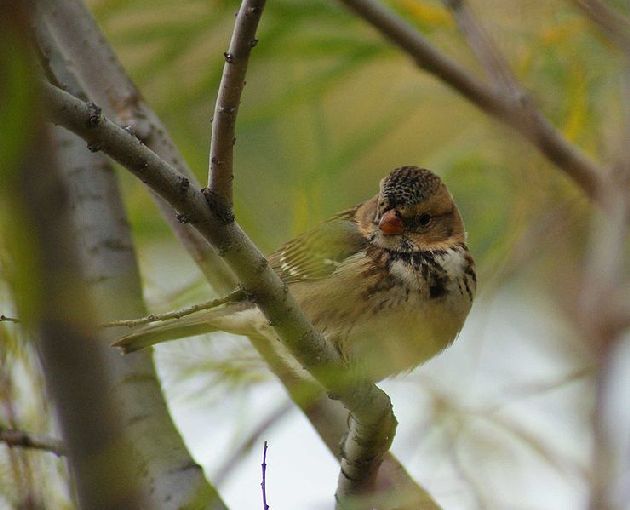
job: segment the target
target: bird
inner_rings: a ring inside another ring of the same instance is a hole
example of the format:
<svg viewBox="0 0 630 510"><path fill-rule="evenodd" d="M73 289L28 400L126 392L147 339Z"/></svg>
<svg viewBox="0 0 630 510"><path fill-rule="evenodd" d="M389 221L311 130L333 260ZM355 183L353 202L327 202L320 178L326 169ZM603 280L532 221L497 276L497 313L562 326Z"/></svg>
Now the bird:
<svg viewBox="0 0 630 510"><path fill-rule="evenodd" d="M360 204L339 213L312 229L286 243L268 257L269 264L284 282L311 323L337 350L344 366L360 374L365 379L375 382L396 374L407 372L435 356L451 344L460 332L471 308L476 288L475 264L467 246L463 220L451 194L440 177L429 170L415 166L402 166L393 170L380 181L378 194ZM292 357L281 345L272 327L252 300L241 297L237 301L168 322L150 324L128 334L114 344L125 352L130 352L164 341L214 331L225 331L247 336L262 335L270 339L284 359Z"/></svg>

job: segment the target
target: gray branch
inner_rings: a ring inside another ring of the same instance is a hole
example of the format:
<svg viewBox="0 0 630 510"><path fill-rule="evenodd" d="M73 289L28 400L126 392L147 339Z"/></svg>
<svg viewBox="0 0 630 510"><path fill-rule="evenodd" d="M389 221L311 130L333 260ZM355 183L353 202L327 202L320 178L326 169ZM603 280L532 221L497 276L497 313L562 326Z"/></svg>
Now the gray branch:
<svg viewBox="0 0 630 510"><path fill-rule="evenodd" d="M66 64L80 80L88 93L89 99L96 102L104 108L105 113L130 130L149 147L185 176L194 188L200 187L169 135L166 128L154 112L145 102L136 87L130 79L87 8L81 0L37 0L37 23L48 22L66 57ZM233 290L236 281L233 274L213 249L198 232L185 222L185 218L174 215L171 207L158 198L157 204L172 230L195 261L216 292L221 294Z"/></svg>
<svg viewBox="0 0 630 510"><path fill-rule="evenodd" d="M252 49L257 43L256 32L266 0L244 0L237 14L234 29L228 51L224 54L225 62L212 122L212 131L208 187L216 197L224 202L228 208L232 206L233 156L233 149L235 142L235 125L242 92L244 87L249 57Z"/></svg>
<svg viewBox="0 0 630 510"><path fill-rule="evenodd" d="M15 183L4 182L12 191L16 211L18 224L29 225L28 243L17 244L18 253L28 249L32 258L19 257L20 270L38 276L29 280L28 288L16 288L24 328L36 337L47 390L54 402L81 508L137 508L143 506L129 457L122 454L123 427L113 398L114 392L108 373L110 368L104 351L94 334L98 308L81 282L80 262L69 215L69 206L60 176L52 158L47 133L40 131L41 135L34 139L30 145Z"/></svg>
<svg viewBox="0 0 630 510"><path fill-rule="evenodd" d="M405 52L421 68L434 75L483 111L488 114L495 117L514 129L535 146L543 155L571 178L593 201L599 198L598 190L603 178L604 171L578 148L566 140L562 135L535 107L527 98L512 99L479 81L458 64L435 48L413 27L398 15L375 0L338 0L372 25L386 38Z"/></svg>
<svg viewBox="0 0 630 510"><path fill-rule="evenodd" d="M598 26L604 35L621 49L625 53L626 58L630 59L630 19L601 0L572 0L587 16L590 20Z"/></svg>

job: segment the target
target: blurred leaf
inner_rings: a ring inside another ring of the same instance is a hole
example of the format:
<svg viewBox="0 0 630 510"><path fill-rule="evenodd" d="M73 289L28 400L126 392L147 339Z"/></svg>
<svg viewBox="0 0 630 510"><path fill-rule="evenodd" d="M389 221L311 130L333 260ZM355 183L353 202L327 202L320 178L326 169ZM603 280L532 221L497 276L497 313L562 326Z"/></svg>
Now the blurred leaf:
<svg viewBox="0 0 630 510"><path fill-rule="evenodd" d="M435 28L444 27L453 27L454 23L451 15L441 2L430 2L426 0L388 0L397 11L409 18L419 28L423 31L429 32Z"/></svg>

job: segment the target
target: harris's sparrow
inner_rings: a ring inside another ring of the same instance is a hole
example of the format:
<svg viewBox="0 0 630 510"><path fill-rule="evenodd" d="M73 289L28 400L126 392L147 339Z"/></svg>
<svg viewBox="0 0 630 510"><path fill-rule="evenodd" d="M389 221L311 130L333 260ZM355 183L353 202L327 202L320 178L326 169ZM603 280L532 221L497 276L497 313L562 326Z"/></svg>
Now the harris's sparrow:
<svg viewBox="0 0 630 510"><path fill-rule="evenodd" d="M359 369L366 378L374 381L413 368L432 357L450 344L459 332L470 309L475 291L476 279L474 262L466 245L463 221L451 196L441 179L429 170L406 166L396 169L381 181L379 194L355 207L340 213L313 229L287 243L269 257L270 264L285 282L310 321L337 349L348 365ZM248 336L262 334L276 339L273 330L254 303L242 301L168 322L148 325L122 338L115 344L129 352L160 342L207 332L221 330Z"/></svg>

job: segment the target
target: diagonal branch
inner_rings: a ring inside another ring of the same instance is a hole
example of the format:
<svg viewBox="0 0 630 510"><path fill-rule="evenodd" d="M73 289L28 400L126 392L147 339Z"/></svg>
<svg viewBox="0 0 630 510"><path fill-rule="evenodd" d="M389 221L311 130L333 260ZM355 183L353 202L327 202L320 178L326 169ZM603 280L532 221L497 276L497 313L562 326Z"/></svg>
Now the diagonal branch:
<svg viewBox="0 0 630 510"><path fill-rule="evenodd" d="M200 187L161 121L144 100L135 85L128 76L85 4L80 0L37 0L35 21L37 28L48 23L55 39L52 44L59 44L66 57L66 65L79 77L87 92L90 99L103 107L106 114L131 130L150 148L174 166L196 188ZM226 266L223 261L197 231L175 216L171 208L158 197L154 197L161 212L172 230L195 261L216 292L221 294L232 290L235 285L234 275Z"/></svg>
<svg viewBox="0 0 630 510"><path fill-rule="evenodd" d="M603 34L607 37L623 51L628 59L630 56L630 19L626 16L610 7L607 3L601 0L573 0L574 3L586 14L588 18L600 28Z"/></svg>
<svg viewBox="0 0 630 510"><path fill-rule="evenodd" d="M435 48L413 27L398 15L375 0L338 0L375 27L382 35L409 55L418 66L434 75L486 113L495 117L514 129L530 142L550 161L566 174L594 201L599 199L598 189L601 185L603 170L577 147L568 142L562 135L526 98L510 99L481 82L458 64Z"/></svg>
<svg viewBox="0 0 630 510"><path fill-rule="evenodd" d="M93 147L98 147L129 170L188 219L207 240L213 244L240 280L245 291L253 297L283 342L295 357L330 393L335 395L353 415L353 432L346 441L346 458L342 460L342 468L353 477L340 484L339 500L356 489L362 490L373 485L378 469L394 435L396 423L388 396L373 384L349 384L334 377L344 370L339 354L309 323L285 285L270 267L264 256L234 221L231 214L225 214L225 209L198 190L191 187L188 181L134 136L105 117L96 105L86 103L47 83L43 88L44 96L49 107L52 120L79 135Z"/></svg>
<svg viewBox="0 0 630 510"><path fill-rule="evenodd" d="M0 426L0 441L10 447L19 447L30 448L50 452L58 456L62 456L66 454L64 445L60 440L47 436L33 434L22 430L5 428Z"/></svg>
<svg viewBox="0 0 630 510"><path fill-rule="evenodd" d="M226 206L231 208L233 200L232 195L233 167L233 149L235 142L235 125L242 92L244 88L249 56L253 47L257 45L256 32L264 7L265 0L244 0L237 14L234 29L228 51L224 53L225 62L212 122L212 128L210 162L208 186L216 198L224 202Z"/></svg>

